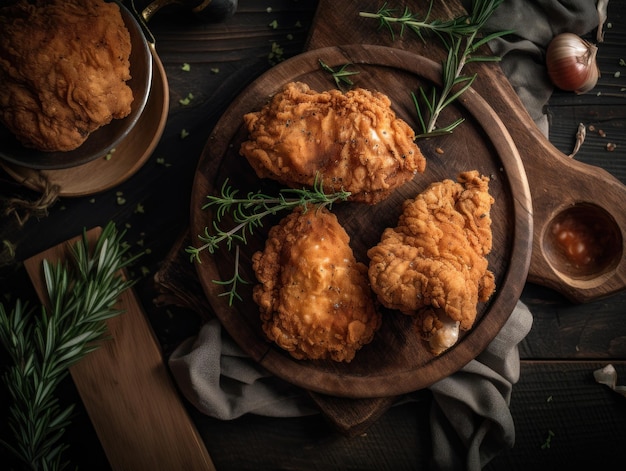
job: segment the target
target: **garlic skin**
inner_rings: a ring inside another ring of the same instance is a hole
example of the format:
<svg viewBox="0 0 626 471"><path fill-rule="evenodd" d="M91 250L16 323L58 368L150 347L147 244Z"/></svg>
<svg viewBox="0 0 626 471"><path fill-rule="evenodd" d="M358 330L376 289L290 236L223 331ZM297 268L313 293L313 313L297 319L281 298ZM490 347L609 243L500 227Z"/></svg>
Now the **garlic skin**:
<svg viewBox="0 0 626 471"><path fill-rule="evenodd" d="M573 91L577 94L583 94L593 89L597 83L600 73L596 62L597 46L572 33L561 33L553 38L546 51L546 64L549 77L555 86L566 91Z"/></svg>

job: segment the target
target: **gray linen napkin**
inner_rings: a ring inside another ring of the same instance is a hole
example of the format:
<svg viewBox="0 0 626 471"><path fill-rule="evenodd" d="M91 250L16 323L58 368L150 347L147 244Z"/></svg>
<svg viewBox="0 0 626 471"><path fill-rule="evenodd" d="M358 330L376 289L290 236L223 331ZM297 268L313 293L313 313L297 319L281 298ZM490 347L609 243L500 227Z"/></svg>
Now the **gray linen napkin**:
<svg viewBox="0 0 626 471"><path fill-rule="evenodd" d="M509 409L511 391L519 376L519 360L518 345L532 327L532 315L523 303L519 301L508 321L485 351L458 372L431 386L433 397L431 424L433 448L433 468L444 470L458 469L479 470L493 457L504 449L513 447L515 439L515 428ZM302 391L274 377L246 356L222 330L217 320L212 320L204 326L198 336L185 342L171 355L169 364L175 379L186 398L205 414L225 420L235 418L247 413L283 417L307 415L317 412ZM493 52L502 57L502 68L530 114L542 131L547 135L548 123L543 109L553 90L543 64L545 49L549 41L555 34L566 31L584 35L598 25L594 0L505 0L486 27L491 30L515 29L517 34L490 43ZM464 0L466 7L472 1Z"/></svg>
<svg viewBox="0 0 626 471"><path fill-rule="evenodd" d="M248 413L265 416L282 417L295 417L319 413L304 391L289 384L273 376L244 353L228 334L222 331L220 322L216 319L211 319L201 329L197 337L186 340L170 355L169 366L183 394L196 408L205 414L223 420L234 419Z"/></svg>
<svg viewBox="0 0 626 471"><path fill-rule="evenodd" d="M442 470L462 469L479 470L501 451L513 447L515 440L515 429L509 407L512 388L519 378L520 367L518 345L530 331L533 319L529 310L522 302L518 302L513 312L496 337L481 354L456 373L439 381L430 387L434 399L431 411L431 428L433 448L433 469Z"/></svg>
<svg viewBox="0 0 626 471"><path fill-rule="evenodd" d="M458 372L430 386L434 399L431 412L434 469L463 469L478 470L500 451L513 446L515 434L514 424L508 407L512 388L519 378L519 363L518 344L528 333L532 324L532 315L522 302L518 302L513 312L496 337L482 353ZM296 417L319 413L306 392L275 377L247 356L221 327L218 319L212 319L202 327L197 337L186 340L170 356L169 365L175 379L184 396L202 413L224 420L234 419L248 413L276 417Z"/></svg>

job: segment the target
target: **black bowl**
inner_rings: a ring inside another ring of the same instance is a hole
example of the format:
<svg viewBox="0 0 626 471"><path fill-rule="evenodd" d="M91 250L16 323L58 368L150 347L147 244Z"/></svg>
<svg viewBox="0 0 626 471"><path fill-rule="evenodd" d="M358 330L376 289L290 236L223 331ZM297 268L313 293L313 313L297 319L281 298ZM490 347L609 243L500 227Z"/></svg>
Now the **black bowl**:
<svg viewBox="0 0 626 471"><path fill-rule="evenodd" d="M125 138L137 122L146 104L150 89L152 77L152 58L149 46L139 24L135 18L124 6L120 5L121 14L129 31L131 39L130 71L132 78L127 82L132 90L134 99L131 105L131 113L123 119L115 119L93 132L82 145L73 150L64 152L45 152L23 146L19 141L7 128L0 124L0 159L25 167L37 169L57 169L68 168L81 165L104 156Z"/></svg>

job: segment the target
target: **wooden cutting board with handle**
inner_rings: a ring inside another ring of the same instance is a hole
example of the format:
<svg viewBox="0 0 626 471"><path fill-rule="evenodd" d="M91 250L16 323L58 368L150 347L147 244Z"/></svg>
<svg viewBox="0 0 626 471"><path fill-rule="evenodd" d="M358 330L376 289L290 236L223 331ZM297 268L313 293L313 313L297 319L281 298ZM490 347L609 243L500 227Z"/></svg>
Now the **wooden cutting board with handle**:
<svg viewBox="0 0 626 471"><path fill-rule="evenodd" d="M504 123L516 146L524 165L532 195L533 225L533 245L528 280L552 288L576 302L586 302L621 291L626 285L626 212L621 208L626 197L626 186L603 169L573 160L555 148L536 126L497 63L475 63L467 66L467 73L478 73L472 86L487 102ZM340 44L376 44L402 49L440 62L446 56L437 39L422 41L408 30L400 37L398 28L394 39L386 29L378 29L378 20L360 17L359 12L376 12L382 5L380 1L344 2L320 0L307 46L309 50ZM562 246L553 238L564 223L584 228L582 236L595 253L596 263L588 266L576 266L563 253ZM434 1L430 18L448 19L465 13L458 0ZM404 2L390 1L385 4L399 16L405 8ZM424 0L411 4L410 8L423 14L429 2Z"/></svg>
<svg viewBox="0 0 626 471"><path fill-rule="evenodd" d="M556 149L538 129L497 64L487 63L475 63L467 66L467 73L478 73L472 89L486 101L493 112L502 120L520 155L532 198L532 208L527 207L532 219L532 249L528 247L530 266L520 266L522 277L555 289L575 301L588 301L622 290L626 281L626 264L624 260L626 215L619 211L620 204L626 196L626 190L620 182L603 170L569 159ZM447 55L436 40L421 41L407 32L401 37L392 38L387 30L378 30L378 21L359 17L359 11L376 12L381 5L378 1L352 2L335 2L320 0L306 49L313 51L335 46L343 50L350 50L350 45L360 44L385 46L404 50L440 62ZM370 398L348 400L317 392L310 393L331 421L340 428L350 433L364 429L393 402L393 397ZM563 251L557 237L562 226L567 224L591 226L593 231L584 234L585 242L599 249L598 263L585 269L574 266ZM464 13L458 1L434 2L431 18L447 19ZM261 363L267 363L271 355L259 344ZM399 2L391 1L386 4L401 13L404 8ZM425 12L428 2L424 1L411 7ZM292 70L289 75L276 77L278 81L298 75ZM214 135L213 146L224 137L219 132ZM343 385L339 382L330 386L343 393ZM254 343L255 337L245 339ZM525 193L516 196L526 199Z"/></svg>
<svg viewBox="0 0 626 471"><path fill-rule="evenodd" d="M576 302L585 302L623 290L626 283L626 263L623 256L626 251L626 213L621 209L626 196L624 185L603 169L582 163L567 157L552 145L537 127L498 65L489 63L472 64L467 70L478 74L473 87L489 104L502 120L515 143L527 173L532 198L533 216L533 244L528 280L555 289ZM446 53L436 46L436 41L422 42L409 32L402 37L391 38L387 30L378 30L378 21L359 17L359 11L376 12L382 5L377 1L349 2L333 2L329 0L320 0L307 46L309 50L342 44L378 44L408 50L440 62ZM584 221L593 220L601 233L608 234L604 262L597 273L582 273L570 270L554 246L551 231L561 219L570 215ZM320 406L336 425L346 430L362 428L380 414L386 403L367 399L354 401L342 412L337 407L336 399L315 395ZM465 12L457 0L434 2L431 18L450 18ZM386 4L400 13L404 7L400 2L391 1ZM419 2L424 8L426 0Z"/></svg>
<svg viewBox="0 0 626 471"><path fill-rule="evenodd" d="M108 338L102 341L100 348L89 354L81 361L70 368L70 373L79 393L111 466L113 470L154 471L159 470L168 471L176 469L210 471L215 469L202 440L188 414L165 365L160 349L133 289L127 289L119 298L117 308L124 312L108 321ZM43 304L48 302L42 270L43 259L53 262L66 260L69 255L69 248L79 239L76 238L53 247L26 260L25 267ZM88 232L88 239L92 247L101 231L98 227Z"/></svg>

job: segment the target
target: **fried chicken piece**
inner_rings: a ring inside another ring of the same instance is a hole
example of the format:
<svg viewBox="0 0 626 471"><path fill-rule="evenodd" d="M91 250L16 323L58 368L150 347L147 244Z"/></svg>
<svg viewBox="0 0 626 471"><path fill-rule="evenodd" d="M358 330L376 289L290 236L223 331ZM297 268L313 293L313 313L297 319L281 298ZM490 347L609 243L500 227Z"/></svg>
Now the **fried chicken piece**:
<svg viewBox="0 0 626 471"><path fill-rule="evenodd" d="M327 210L308 207L306 211L299 207L270 230L264 251L255 252L252 259L253 268L260 283L254 287L253 296L260 309L263 330L269 339L298 359L328 359L340 362L350 362L361 347L372 340L381 323L381 316L375 309L373 297L368 284L366 264L357 262L349 245L349 237L334 215Z"/></svg>
<svg viewBox="0 0 626 471"><path fill-rule="evenodd" d="M405 201L397 227L385 229L378 245L367 251L370 262L368 273L373 290L382 304L391 309L397 309L406 314L417 316L419 329L426 338L433 339L432 352L438 353L455 343L460 330L467 330L473 326L477 312L477 303L487 301L496 288L493 273L489 271L486 256L492 249L492 239L490 210L494 200L488 191L488 178L480 175L476 170L459 174L458 183L448 179L431 185L414 199Z"/></svg>
<svg viewBox="0 0 626 471"><path fill-rule="evenodd" d="M132 91L126 83L130 78L130 62L131 40L117 4L113 2L107 3L102 0L20 0L13 5L0 8L0 120L25 146L44 151L69 151L77 148L88 138L89 134L114 119L126 117L131 112Z"/></svg>
<svg viewBox="0 0 626 471"><path fill-rule="evenodd" d="M332 192L343 190L351 192L351 200L374 204L384 199L396 188L409 181L418 173L425 170L425 159L414 141L414 132L407 123L396 117L388 97L381 93L359 88L343 93L336 89L319 93L300 81L287 84L261 111L245 114L244 119L250 138L241 144L240 152L249 162L260 178L271 178L291 187L300 188L304 185L313 186L317 173L322 177L325 191Z"/></svg>

